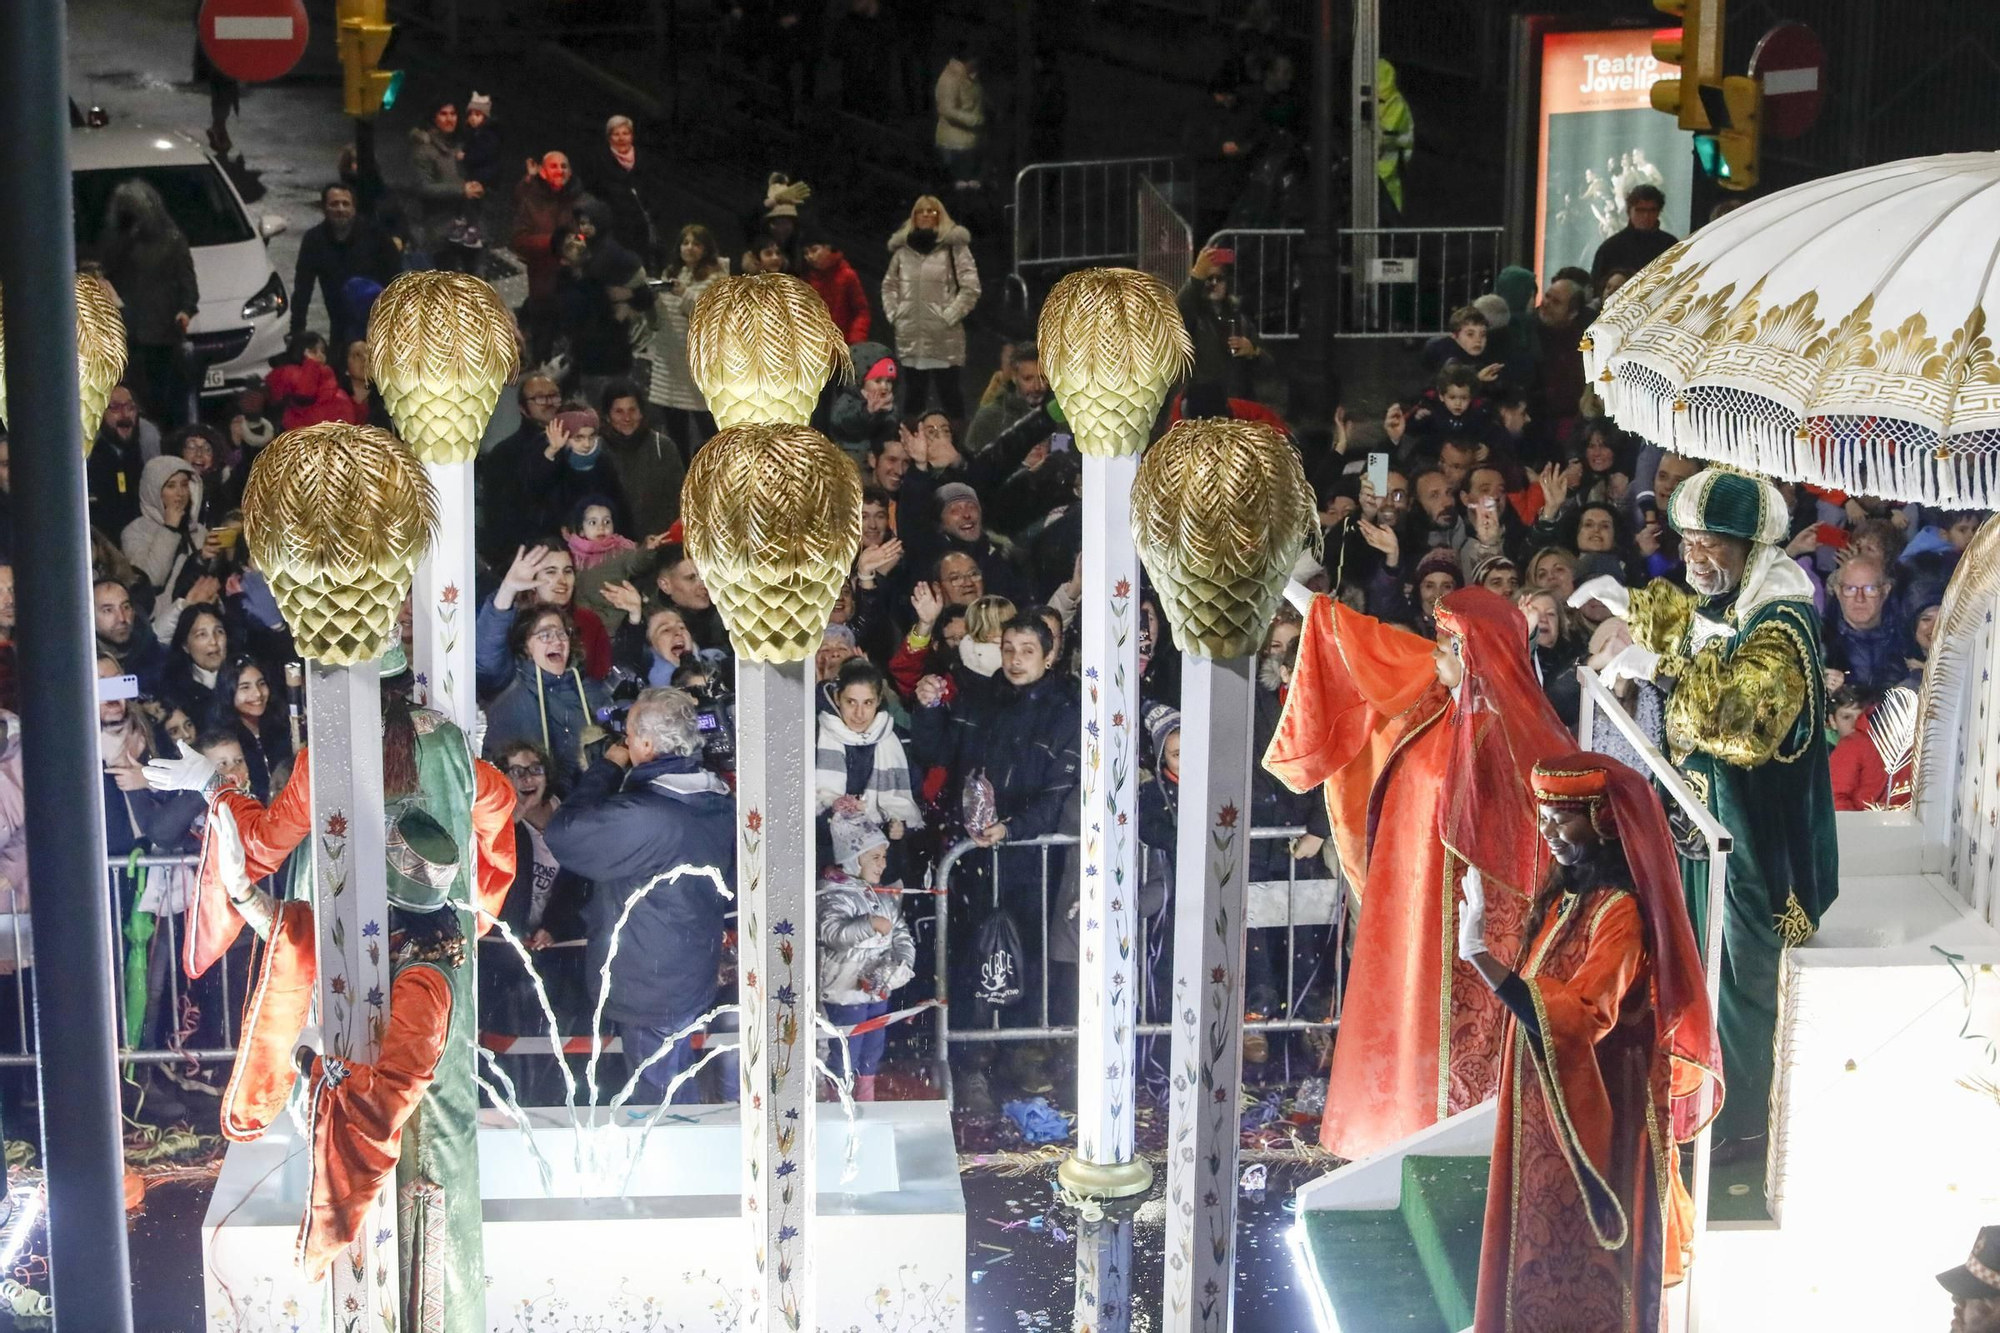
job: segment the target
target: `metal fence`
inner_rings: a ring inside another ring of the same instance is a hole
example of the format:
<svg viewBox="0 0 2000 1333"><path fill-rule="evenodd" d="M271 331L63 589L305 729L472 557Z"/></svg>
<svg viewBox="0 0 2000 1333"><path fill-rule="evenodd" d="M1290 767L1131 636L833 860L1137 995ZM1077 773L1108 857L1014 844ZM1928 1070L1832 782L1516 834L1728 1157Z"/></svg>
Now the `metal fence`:
<svg viewBox="0 0 2000 1333"><path fill-rule="evenodd" d="M1016 174L1013 195L1013 262L1008 283L1023 312L1033 309L1029 283L1051 280L1063 271L1087 265L1137 262L1138 253L1140 185L1151 182L1183 216L1191 211L1192 177L1185 163L1173 156L1030 163Z"/></svg>
<svg viewBox="0 0 2000 1333"><path fill-rule="evenodd" d="M1451 312L1492 289L1503 262L1503 228L1497 227L1343 229L1338 233L1334 336L1344 338L1404 338L1448 333Z"/></svg>
<svg viewBox="0 0 2000 1333"><path fill-rule="evenodd" d="M127 909L125 928L112 941L115 1016L120 1062L154 1065L234 1060L236 1039L235 1028L247 975L237 948L225 953L206 977L193 983L181 973L180 911L162 911L152 916L151 942L134 948L133 914ZM0 918L0 984L12 990L13 1020L0 1026L0 1068L33 1066L36 1062L33 1020L35 999L33 943L26 912ZM141 894L144 882L158 875L185 875L191 892L197 856L141 855L107 860L107 888L117 906ZM197 1017L184 1002L198 996L205 1012L210 1003L219 1022L220 1044L212 1048L188 1047L181 1033ZM164 1020L166 1037L159 1045L144 1045L147 1032L130 1030L128 996L135 998L143 985L145 1028L155 1028ZM132 955L142 953L146 961L144 977L127 977Z"/></svg>
<svg viewBox="0 0 2000 1333"><path fill-rule="evenodd" d="M1304 229L1291 228L1232 228L1216 232L1205 245L1234 251L1233 292L1246 318L1263 342L1297 341L1301 334L1306 279Z"/></svg>
<svg viewBox="0 0 2000 1333"><path fill-rule="evenodd" d="M1136 258L1134 267L1157 278L1177 291L1187 279L1193 260L1193 238L1191 226L1156 183L1149 179L1139 183L1136 216Z"/></svg>
<svg viewBox="0 0 2000 1333"><path fill-rule="evenodd" d="M1336 870L1324 878L1298 879L1296 859L1286 857L1287 873L1283 880L1251 880L1247 886L1246 930L1282 929L1284 933L1284 1014L1294 1015L1312 988L1315 971L1325 965L1330 981L1333 1007L1328 1019L1270 1018L1245 1023L1247 1033L1337 1029L1344 986L1345 882ZM936 985L939 998L950 995L953 876L975 853L986 852L991 911L1003 906L999 857L1003 852L1037 848L1041 852L1036 899L1039 924L1035 939L1022 942L1041 966L1032 1024L1003 1026L996 1011L987 1026L953 1027L949 1004L936 1010L934 1056L942 1086L949 1087L948 1046L950 1042L1004 1042L1076 1037L1076 1027L1053 1024L1050 1011L1049 952L1053 882L1051 854L1077 845L1076 835L1055 834L984 849L969 840L956 843L934 867L931 884L936 900ZM1161 958L1167 959L1172 936L1172 914L1164 909L1153 918L1139 917L1137 938L1139 966L1147 969L1154 958L1152 931L1165 928ZM1327 927L1324 951L1300 987L1298 931L1302 927ZM1138 1036L1170 1035L1171 1023L1146 1020L1146 987L1141 988ZM1252 842L1288 841L1307 833L1301 826L1252 830ZM1152 851L1141 844L1141 883L1147 881ZM1009 899L1021 902L1025 889L1016 882L1004 889Z"/></svg>

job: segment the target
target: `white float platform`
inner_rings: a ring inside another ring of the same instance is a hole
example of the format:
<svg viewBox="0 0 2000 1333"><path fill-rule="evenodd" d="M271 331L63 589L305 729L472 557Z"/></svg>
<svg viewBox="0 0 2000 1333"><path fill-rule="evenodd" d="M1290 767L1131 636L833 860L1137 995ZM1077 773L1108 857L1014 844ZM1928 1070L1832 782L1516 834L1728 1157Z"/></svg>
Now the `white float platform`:
<svg viewBox="0 0 2000 1333"><path fill-rule="evenodd" d="M649 1134L626 1196L581 1193L568 1112L561 1107L528 1109L536 1144L553 1173L549 1194L521 1130L499 1111L482 1111L480 1134L488 1327L494 1333L582 1333L586 1330L735 1330L748 1232L739 1219L743 1154L736 1106L677 1107ZM819 1106L816 1254L822 1328L912 1333L957 1333L965 1328L965 1215L948 1110L940 1101L866 1103L858 1107L856 1176L841 1182L850 1127L836 1105ZM320 1328L321 1289L305 1283L293 1265L293 1248L304 1205L307 1159L294 1126L286 1119L258 1142L229 1147L203 1227L203 1263L209 1333L282 1333ZM628 1109L608 1128L599 1160L623 1163L643 1120Z"/></svg>
<svg viewBox="0 0 2000 1333"><path fill-rule="evenodd" d="M1991 1051L2000 1040L2000 935L1936 874L1926 874L1922 832L1906 814L1839 814L1843 874L1840 896L1814 940L1788 954L1780 1021L1772 1223L1714 1223L1698 1247L1694 1272L1698 1333L1803 1329L1831 1332L1946 1328L1952 1305L1934 1275L1963 1261L1978 1228L2000 1219L2000 1103L1964 1082L2000 1079ZM1495 1107L1489 1101L1299 1187L1298 1211L1395 1208L1399 1202L1404 1156L1489 1156ZM1671 1327L1686 1328L1687 1311L1670 1299Z"/></svg>

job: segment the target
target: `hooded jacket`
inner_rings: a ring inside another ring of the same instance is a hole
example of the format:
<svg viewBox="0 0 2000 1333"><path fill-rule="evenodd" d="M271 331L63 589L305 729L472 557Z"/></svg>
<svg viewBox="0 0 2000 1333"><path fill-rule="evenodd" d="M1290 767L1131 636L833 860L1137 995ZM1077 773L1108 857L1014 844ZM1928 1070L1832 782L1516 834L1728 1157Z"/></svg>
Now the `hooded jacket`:
<svg viewBox="0 0 2000 1333"><path fill-rule="evenodd" d="M523 738L542 745L556 766L551 778L565 788L575 782L585 760L585 731L596 723L595 713L610 704L610 694L600 682L586 679L576 666L557 676L542 671L535 662L525 657L515 658L512 682L486 706L488 759L503 760L506 746ZM558 853L558 860L567 867L569 856Z"/></svg>
<svg viewBox="0 0 2000 1333"><path fill-rule="evenodd" d="M850 346L864 341L869 337L872 321L870 304L858 274L840 250L832 250L830 261L823 269L806 263L804 276L826 305L834 323Z"/></svg>
<svg viewBox="0 0 2000 1333"><path fill-rule="evenodd" d="M837 867L822 872L817 897L820 993L824 1002L846 1006L880 1002L913 976L915 960L914 941L900 911L900 897L880 892ZM883 916L895 923L889 935L877 932L871 918Z"/></svg>
<svg viewBox="0 0 2000 1333"><path fill-rule="evenodd" d="M967 229L955 224L938 233L928 253L910 245L911 228L904 226L889 239L889 264L880 290L885 314L896 330L896 360L906 366L919 362L963 367L966 357L966 335L962 323L980 299L981 287Z"/></svg>
<svg viewBox="0 0 2000 1333"><path fill-rule="evenodd" d="M453 221L468 212L472 202L467 198L457 156L457 145L428 123L413 127L409 133L412 172L410 218L417 245L427 250L442 243Z"/></svg>
<svg viewBox="0 0 2000 1333"><path fill-rule="evenodd" d="M169 601L188 558L200 551L208 532L196 519L202 500L202 482L198 470L181 458L168 455L152 459L144 466L139 483L140 515L129 522L121 534L121 547L128 558ZM190 505L178 525L169 527L161 494L169 478L185 472L190 480Z"/></svg>
<svg viewBox="0 0 2000 1333"><path fill-rule="evenodd" d="M934 140L937 147L949 151L964 151L978 146L984 125L983 88L978 78L961 59L948 60L934 88L937 117Z"/></svg>
<svg viewBox="0 0 2000 1333"><path fill-rule="evenodd" d="M610 954L611 935L633 891L680 865L712 868L733 893L735 865L735 802L723 780L701 769L698 756L663 756L624 772L608 762L596 765L581 778L543 832L547 844L563 868L593 881L594 891L586 911L589 932L586 975L598 978ZM716 994L726 912L730 902L706 874L688 874L677 880L661 880L634 904L621 930L604 1012L615 1021L656 1025L707 1009Z"/></svg>

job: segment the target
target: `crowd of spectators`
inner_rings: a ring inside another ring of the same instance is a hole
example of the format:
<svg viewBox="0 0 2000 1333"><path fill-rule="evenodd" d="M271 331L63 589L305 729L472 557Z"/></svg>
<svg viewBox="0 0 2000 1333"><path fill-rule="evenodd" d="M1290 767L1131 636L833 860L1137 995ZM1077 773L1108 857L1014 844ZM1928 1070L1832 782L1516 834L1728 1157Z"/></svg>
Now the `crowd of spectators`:
<svg viewBox="0 0 2000 1333"><path fill-rule="evenodd" d="M905 1004L935 912L949 912L954 1020L1036 1024L1043 985L1058 1024L1075 1008L1079 799L1080 460L1033 341L1004 341L991 364L975 364L966 330L985 293L968 232L950 210L972 190L965 145L940 128L939 188L896 208L875 240L828 234L805 183L774 172L744 219L673 217L658 154L618 115L588 153L548 144L516 173L494 145L491 98L439 102L411 135L418 174L404 191L374 189L358 167L330 186L300 252L291 356L206 422L144 354L111 398L89 460L105 801L110 854L199 848L201 805L148 792L140 765L171 748L194 745L263 798L281 789L302 737L297 656L268 584L246 557L239 506L250 465L278 431L321 420L387 423L362 339L369 301L398 270L426 264L526 277L517 315L528 367L513 388L519 423L478 459L476 662L485 754L516 786L520 882L506 909L509 928L543 963L563 1025L586 1027L611 930L635 891L680 864L712 870L653 887L633 904L603 1012L634 1050L688 1027L735 991L727 895L733 875L734 658L726 630L680 531L680 484L715 424L686 364L687 316L705 289L731 271L794 272L820 293L850 346L853 377L824 393L814 423L850 454L864 484L864 544L817 653L816 827L827 1013L851 1026ZM1344 406L1330 435L1295 437L1318 501L1325 561L1297 573L1355 608L1429 635L1438 598L1474 582L1519 602L1550 700L1574 724L1578 663L1602 664L1623 647L1622 626L1569 596L1591 577L1678 578L1682 565L1666 502L1701 466L1621 432L1585 380L1577 345L1621 259L1662 249L1657 202L1637 193L1606 272L1509 269L1410 360L1392 399ZM1791 554L1822 591L1833 727L1864 742L1905 715L1899 690L1920 681L1946 579L1981 517L1787 484ZM1178 656L1157 600L1139 589L1146 1017L1165 1015L1179 743ZM1257 392L1267 350L1233 293L1233 256L1203 249L1178 292L1196 358L1168 414L1249 418L1292 432ZM1252 932L1246 1014L1323 1019L1333 999L1334 940L1320 928ZM1326 880L1335 873L1324 806L1258 771L1253 781L1253 881ZM1283 608L1259 650L1255 745L1262 752L1289 690L1301 625ZM482 980L482 1026L531 1036L545 1027L519 960L503 949ZM1842 800L1856 807L1887 801L1891 776L1846 747ZM19 903L7 793L19 780L11 721L0 757L0 868ZM1029 1094L1053 1086L1045 1055L1021 1043L1004 1076ZM171 232L118 262L178 274ZM130 319L172 324L170 284L126 305ZM861 1091L871 1096L883 1052L875 1033L851 1052ZM1214 134L1252 134L1254 116L1218 95ZM158 907L136 876L119 876L123 920ZM146 1032L190 1034L196 1017L164 1012L155 989ZM946 76L962 120L978 68L956 59ZM690 1062L684 1046L646 1071L659 1092ZM914 894L949 855L957 867L942 898ZM876 245L883 277L871 287L848 257ZM17 708L8 652L0 655L0 708ZM12 622L12 573L0 564L0 615ZM741 224L748 241L739 261L718 240ZM1222 138L1207 172L1234 172ZM977 1070L960 1088L975 1103L987 1090ZM307 327L316 301L332 336Z"/></svg>

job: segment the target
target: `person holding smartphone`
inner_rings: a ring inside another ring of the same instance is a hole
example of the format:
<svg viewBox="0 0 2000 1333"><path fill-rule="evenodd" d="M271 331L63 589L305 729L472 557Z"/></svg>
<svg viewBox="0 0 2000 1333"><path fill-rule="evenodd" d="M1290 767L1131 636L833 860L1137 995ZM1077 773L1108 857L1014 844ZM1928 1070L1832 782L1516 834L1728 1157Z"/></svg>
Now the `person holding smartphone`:
<svg viewBox="0 0 2000 1333"><path fill-rule="evenodd" d="M1210 246L1197 255L1189 277L1177 295L1177 304L1195 350L1191 385L1220 385L1227 397L1252 398L1252 373L1255 362L1263 353L1250 322L1233 293L1234 251Z"/></svg>

